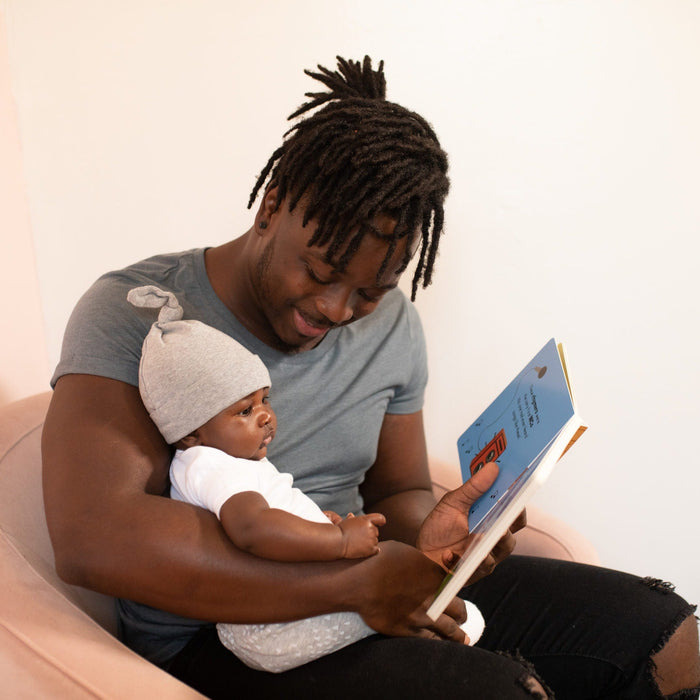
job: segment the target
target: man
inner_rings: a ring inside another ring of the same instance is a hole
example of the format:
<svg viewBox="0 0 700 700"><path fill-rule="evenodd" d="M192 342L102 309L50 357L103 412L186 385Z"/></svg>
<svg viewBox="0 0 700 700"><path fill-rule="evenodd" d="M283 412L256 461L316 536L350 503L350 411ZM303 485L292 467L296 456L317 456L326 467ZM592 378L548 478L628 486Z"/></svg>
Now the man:
<svg viewBox="0 0 700 700"><path fill-rule="evenodd" d="M119 597L123 637L133 648L212 697L257 691L263 696L356 695L347 679L362 679L365 696L429 696L458 689L464 697L527 697L546 689L520 662L484 649L520 650L533 657L544 642L512 635L528 633L546 598L552 613L538 619L550 638L563 638L554 624L568 604L583 619L590 618L588 578L579 570L557 568L560 589L543 597L542 581L552 577L550 564L530 564L526 584L524 563L508 562L472 589L487 619L485 649L435 642L440 639L460 642L463 604L456 600L434 624L424 611L444 572L420 552L440 552L445 562L464 547L468 507L495 477L495 469L486 469L435 507L430 487L421 409L427 375L424 343L417 313L395 286L412 259L416 259L412 292L430 283L443 223L443 202L448 190L447 160L431 127L418 115L386 101L383 69L339 59L339 72L309 73L329 87L291 116L302 116L264 167L250 198L263 194L252 228L242 236L217 248L156 257L101 278L78 304L69 325L44 434L46 512L61 577ZM144 283L174 291L187 314L232 335L261 358L270 369L281 430L269 455L279 469L293 473L296 485L327 510L382 512L387 518L380 554L357 563L280 564L245 555L232 546L211 514L164 497L170 453L143 407L136 386L141 343L151 322L145 317L136 323L125 292ZM356 611L381 634L301 668L274 677L246 670L218 643L212 622L276 622L341 610ZM624 683L646 684L646 664L662 629L686 650L698 647L689 605L672 595L641 634L623 669ZM661 678L675 678L664 692L692 686L698 669L677 654L654 656ZM596 584L607 596L629 598L633 581L600 569ZM544 660L548 683L566 689L573 671L592 675L589 668ZM487 573L513 549L513 536L508 534L480 569ZM557 658L589 659L591 650L565 646ZM597 681L607 693L618 678Z"/></svg>

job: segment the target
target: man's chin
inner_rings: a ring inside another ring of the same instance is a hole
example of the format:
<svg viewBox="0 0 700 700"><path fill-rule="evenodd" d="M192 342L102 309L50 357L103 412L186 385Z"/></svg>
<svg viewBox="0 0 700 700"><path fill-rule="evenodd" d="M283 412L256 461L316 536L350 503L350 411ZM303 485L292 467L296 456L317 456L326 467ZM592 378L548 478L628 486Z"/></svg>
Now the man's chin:
<svg viewBox="0 0 700 700"><path fill-rule="evenodd" d="M310 350L311 350L319 345L325 336L325 334L319 337L311 339L307 338L297 342L286 344L285 352L289 354L296 354Z"/></svg>
<svg viewBox="0 0 700 700"><path fill-rule="evenodd" d="M280 349L284 352L292 354L306 351L314 348L324 339L330 329L325 329L320 333L315 334L311 336L301 333L296 329L291 333L286 333L284 337L280 333L275 333L280 345Z"/></svg>

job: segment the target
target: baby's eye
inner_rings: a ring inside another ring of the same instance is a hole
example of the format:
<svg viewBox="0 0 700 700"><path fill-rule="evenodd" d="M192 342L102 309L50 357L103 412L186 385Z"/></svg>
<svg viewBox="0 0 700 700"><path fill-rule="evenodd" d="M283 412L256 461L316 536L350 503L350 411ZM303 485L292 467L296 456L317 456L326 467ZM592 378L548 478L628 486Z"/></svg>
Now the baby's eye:
<svg viewBox="0 0 700 700"><path fill-rule="evenodd" d="M252 410L252 406L249 406L244 409L240 411L238 415L247 416L251 414Z"/></svg>

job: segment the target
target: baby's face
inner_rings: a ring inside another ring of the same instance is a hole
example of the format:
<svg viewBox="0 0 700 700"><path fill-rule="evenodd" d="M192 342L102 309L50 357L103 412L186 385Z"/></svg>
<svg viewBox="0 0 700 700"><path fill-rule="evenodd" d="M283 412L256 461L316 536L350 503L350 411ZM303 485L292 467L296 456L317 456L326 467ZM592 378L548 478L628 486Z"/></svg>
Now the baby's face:
<svg viewBox="0 0 700 700"><path fill-rule="evenodd" d="M263 388L245 397L217 414L195 432L201 445L217 448L235 457L258 460L266 456L267 446L273 438L276 430L276 416L269 403L269 388Z"/></svg>

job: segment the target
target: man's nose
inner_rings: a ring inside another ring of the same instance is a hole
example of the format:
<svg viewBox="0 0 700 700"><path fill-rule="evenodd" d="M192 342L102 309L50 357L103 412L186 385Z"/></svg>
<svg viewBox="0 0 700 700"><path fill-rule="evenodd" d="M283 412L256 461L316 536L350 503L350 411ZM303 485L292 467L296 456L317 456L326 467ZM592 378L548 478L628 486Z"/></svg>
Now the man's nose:
<svg viewBox="0 0 700 700"><path fill-rule="evenodd" d="M316 305L319 312L332 323L338 325L348 321L353 317L354 311L351 302L353 298L353 290L337 285L330 285L323 290L323 294L318 297Z"/></svg>

